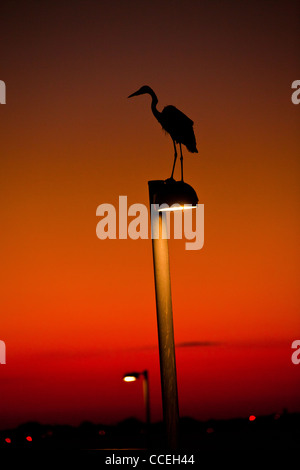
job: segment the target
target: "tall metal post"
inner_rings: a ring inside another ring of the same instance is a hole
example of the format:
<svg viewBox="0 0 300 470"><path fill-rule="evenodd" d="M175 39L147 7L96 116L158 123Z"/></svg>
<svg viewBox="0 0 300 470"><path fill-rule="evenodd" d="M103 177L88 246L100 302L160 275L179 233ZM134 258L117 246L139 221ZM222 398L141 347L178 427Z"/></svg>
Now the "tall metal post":
<svg viewBox="0 0 300 470"><path fill-rule="evenodd" d="M172 304L168 244L168 238L163 238L166 234L167 229L165 218L160 211L156 216L151 218L151 225L153 256L155 285L157 318L160 364L162 395L163 414L166 432L166 444L169 449L174 450L178 449L179 433L179 417L178 402L177 381L174 338ZM164 181L148 181L149 188L150 210L155 201L155 195L160 189Z"/></svg>

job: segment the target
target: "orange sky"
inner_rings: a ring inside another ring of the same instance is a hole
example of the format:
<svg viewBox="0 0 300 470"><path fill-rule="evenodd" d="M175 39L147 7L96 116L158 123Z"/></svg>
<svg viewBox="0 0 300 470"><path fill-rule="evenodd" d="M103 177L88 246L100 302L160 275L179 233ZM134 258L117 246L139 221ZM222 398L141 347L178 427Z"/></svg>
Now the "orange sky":
<svg viewBox="0 0 300 470"><path fill-rule="evenodd" d="M195 188L205 208L205 245L201 251L185 251L183 241L170 241L170 254L180 413L202 419L299 410L300 367L291 363L291 342L299 337L299 110L291 101L291 83L299 77L299 3L294 1L252 2L127 2L2 2L0 51L1 55L0 79L7 84L7 104L0 106L1 140L0 180L1 210L1 335L7 346L7 364L0 367L1 399L0 428L30 419L76 424L83 420L114 422L129 416L143 417L141 384L124 384L120 379L125 371L149 369L152 419L161 419L160 387L151 240L99 240L96 236L96 207L102 203L117 204L119 195L128 195L128 203L148 203L147 181L171 176L173 146L151 114L149 95L126 100L128 95L147 83L158 94L158 109L172 103L194 120L199 155L184 153L185 180ZM209 346L179 347L190 342L209 342Z"/></svg>

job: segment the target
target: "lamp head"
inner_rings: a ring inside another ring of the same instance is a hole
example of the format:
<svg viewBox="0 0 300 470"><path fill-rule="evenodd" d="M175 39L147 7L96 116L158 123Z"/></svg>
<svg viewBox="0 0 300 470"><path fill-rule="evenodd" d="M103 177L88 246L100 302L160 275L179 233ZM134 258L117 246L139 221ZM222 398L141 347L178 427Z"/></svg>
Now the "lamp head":
<svg viewBox="0 0 300 470"><path fill-rule="evenodd" d="M164 181L157 192L154 197L154 203L156 206L167 205L167 207L158 208L158 212L166 211L183 210L189 208L196 208L199 200L197 195L194 189L188 184L182 181L176 181L172 179ZM171 206L176 205L173 207Z"/></svg>
<svg viewBox="0 0 300 470"><path fill-rule="evenodd" d="M124 374L123 379L123 381L128 382L133 382L137 380L139 378L140 374L136 372L132 372Z"/></svg>

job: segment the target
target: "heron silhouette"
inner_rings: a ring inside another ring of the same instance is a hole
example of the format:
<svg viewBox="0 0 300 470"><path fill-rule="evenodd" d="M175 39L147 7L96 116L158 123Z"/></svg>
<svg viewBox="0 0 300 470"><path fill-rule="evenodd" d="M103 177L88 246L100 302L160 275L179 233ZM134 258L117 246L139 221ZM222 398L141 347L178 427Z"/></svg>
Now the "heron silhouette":
<svg viewBox="0 0 300 470"><path fill-rule="evenodd" d="M172 180L174 172L177 156L176 144L179 144L181 165L181 181L183 181L183 157L181 144L185 145L189 152L194 153L198 153L193 126L194 122L174 106L170 105L166 106L160 113L157 108L158 99L154 91L148 86L143 86L134 93L128 96L128 98L144 94L149 94L152 98L151 109L155 117L161 125L164 130L171 136L174 147L174 161L171 176Z"/></svg>

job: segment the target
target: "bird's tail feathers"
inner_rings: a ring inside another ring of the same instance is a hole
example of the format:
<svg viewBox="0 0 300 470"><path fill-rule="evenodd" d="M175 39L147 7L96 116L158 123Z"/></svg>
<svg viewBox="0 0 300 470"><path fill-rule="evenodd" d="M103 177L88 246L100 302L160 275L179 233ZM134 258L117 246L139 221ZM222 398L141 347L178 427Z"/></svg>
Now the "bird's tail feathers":
<svg viewBox="0 0 300 470"><path fill-rule="evenodd" d="M194 153L198 153L198 150L196 146L196 143L191 143L193 144L189 143L191 144L185 144L187 148L190 151L188 152Z"/></svg>

